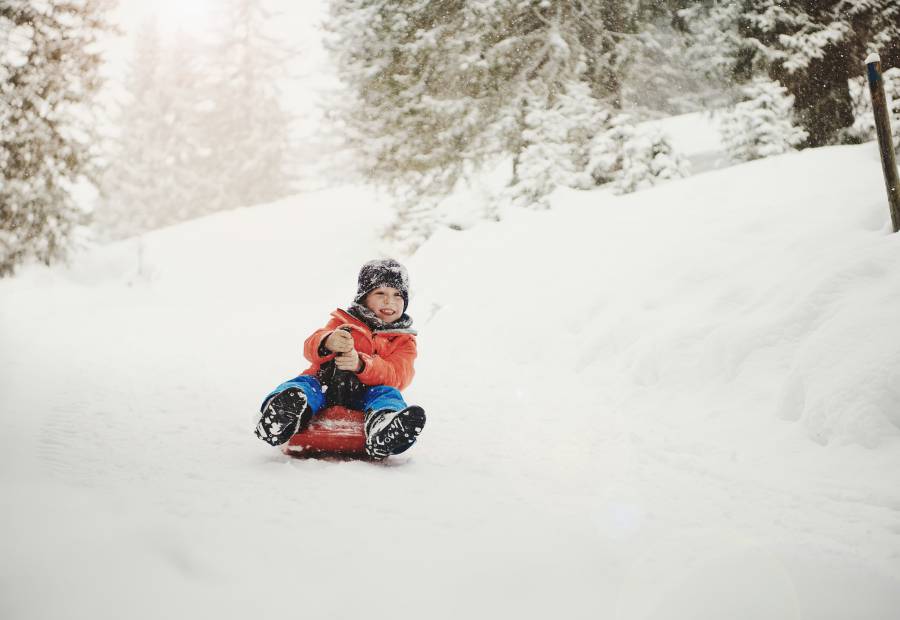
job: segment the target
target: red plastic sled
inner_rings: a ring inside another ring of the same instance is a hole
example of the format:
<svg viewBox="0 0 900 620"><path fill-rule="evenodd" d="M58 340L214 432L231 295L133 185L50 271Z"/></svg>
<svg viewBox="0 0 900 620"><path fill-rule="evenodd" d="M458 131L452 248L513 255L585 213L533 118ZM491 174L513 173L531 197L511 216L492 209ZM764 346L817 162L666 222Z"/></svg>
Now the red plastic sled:
<svg viewBox="0 0 900 620"><path fill-rule="evenodd" d="M364 416L362 412L339 406L334 406L325 409L314 415L308 427L304 430L292 436L282 449L284 454L297 457L341 456L345 457L366 458L365 445L365 436L363 426Z"/></svg>

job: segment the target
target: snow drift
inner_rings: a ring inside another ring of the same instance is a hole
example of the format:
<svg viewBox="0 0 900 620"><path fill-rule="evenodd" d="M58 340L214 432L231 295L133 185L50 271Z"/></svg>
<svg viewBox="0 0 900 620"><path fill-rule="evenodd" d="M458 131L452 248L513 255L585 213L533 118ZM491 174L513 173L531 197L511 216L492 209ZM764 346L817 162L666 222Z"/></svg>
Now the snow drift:
<svg viewBox="0 0 900 620"><path fill-rule="evenodd" d="M539 333L556 332L560 340L550 368L578 374L585 383L625 383L639 396L652 386L653 407L691 396L693 416L725 407L746 418L746 396L753 395L753 416L799 421L817 443L858 443L870 447L900 437L900 326L895 319L900 306L899 237L891 234L876 151L866 146L830 148L758 161L615 199L601 193L558 192L555 213L517 214L509 221L465 233L443 233L414 258L421 293L436 307L465 298L465 313L458 322L471 329L472 317L482 314L503 320L483 322L482 330L516 332L523 324ZM510 356L531 361L548 358L534 349L536 340L524 337Z"/></svg>

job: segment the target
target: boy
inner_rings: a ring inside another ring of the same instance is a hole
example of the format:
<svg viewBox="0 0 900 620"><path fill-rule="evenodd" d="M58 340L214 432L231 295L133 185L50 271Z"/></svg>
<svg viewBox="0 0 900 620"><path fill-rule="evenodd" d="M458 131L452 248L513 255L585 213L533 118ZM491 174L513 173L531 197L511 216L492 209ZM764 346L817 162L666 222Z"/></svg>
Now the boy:
<svg viewBox="0 0 900 620"><path fill-rule="evenodd" d="M272 445L284 444L295 433L305 428L314 414L328 406L341 405L365 412L366 453L377 460L403 452L412 446L425 424L424 410L417 406L407 406L400 393L412 380L414 373L413 363L417 355L415 331L411 329L412 320L406 313L408 302L408 273L402 265L391 259L367 261L359 272L357 293L348 310L335 310L326 326L314 332L304 343L304 356L313 364L299 376L280 385L263 401L261 418L256 428L256 436Z"/></svg>

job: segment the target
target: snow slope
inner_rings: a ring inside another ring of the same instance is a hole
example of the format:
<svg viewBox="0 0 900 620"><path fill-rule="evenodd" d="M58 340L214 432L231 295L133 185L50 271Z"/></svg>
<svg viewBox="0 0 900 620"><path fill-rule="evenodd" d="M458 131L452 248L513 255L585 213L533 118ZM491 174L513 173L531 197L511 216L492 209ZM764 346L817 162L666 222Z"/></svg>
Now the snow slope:
<svg viewBox="0 0 900 620"><path fill-rule="evenodd" d="M878 158L872 144L803 152L706 173L626 197L561 190L550 212L513 212L504 222L440 233L409 260L413 291L410 310L420 331L418 376L406 396L427 408L429 422L416 448L383 464L289 460L251 435L254 411L269 388L304 368L299 350L304 337L353 296L357 266L378 253L377 228L389 215L363 188L334 189L210 217L88 252L67 269L33 269L0 284L0 486L0 618L248 618L252 617L740 619L896 618L900 601L900 237L889 234Z"/></svg>

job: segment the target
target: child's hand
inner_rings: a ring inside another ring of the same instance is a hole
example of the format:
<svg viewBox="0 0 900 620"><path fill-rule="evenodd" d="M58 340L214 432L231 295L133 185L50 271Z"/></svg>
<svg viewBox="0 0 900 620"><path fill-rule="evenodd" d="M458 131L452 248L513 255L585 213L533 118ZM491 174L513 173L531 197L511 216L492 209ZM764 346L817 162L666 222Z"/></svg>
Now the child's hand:
<svg viewBox="0 0 900 620"><path fill-rule="evenodd" d="M325 347L331 351L337 353L346 353L352 350L354 346L353 336L349 332L339 329L330 334L326 339L324 343Z"/></svg>
<svg viewBox="0 0 900 620"><path fill-rule="evenodd" d="M357 372L360 368L360 359L356 350L351 348L349 352L340 354L335 357L335 364L338 369L346 371Z"/></svg>

